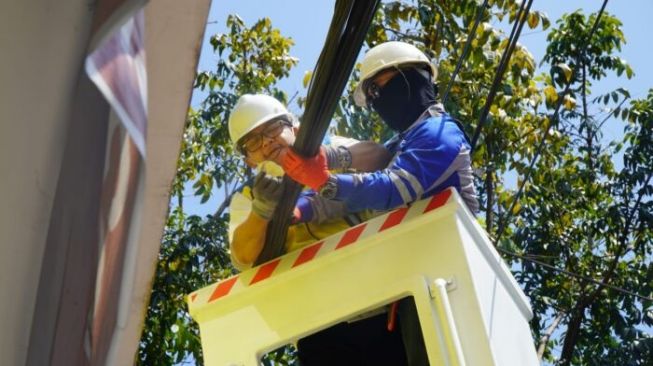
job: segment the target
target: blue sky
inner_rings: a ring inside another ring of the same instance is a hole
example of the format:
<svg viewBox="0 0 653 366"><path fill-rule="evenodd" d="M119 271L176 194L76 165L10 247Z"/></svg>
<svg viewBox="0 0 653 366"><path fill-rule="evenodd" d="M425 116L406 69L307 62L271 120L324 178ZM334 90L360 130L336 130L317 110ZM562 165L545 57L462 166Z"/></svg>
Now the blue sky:
<svg viewBox="0 0 653 366"><path fill-rule="evenodd" d="M212 5L210 15L199 65L200 70L210 69L215 63L215 58L207 41L210 36L216 33L225 32L225 21L228 14L237 13L249 25L263 17L269 17L275 27L279 28L284 35L292 38L296 42L290 53L301 61L292 71L290 78L282 81L280 85L289 96L297 92L301 95L307 93L302 85L302 79L305 72L313 69L324 42L333 11L335 0L275 0L215 0ZM628 41L621 54L631 65L636 73L633 80L621 80L617 82L611 77L595 87L595 93L611 90L619 86L625 86L633 96L644 95L649 88L653 86L653 69L648 66L653 56L653 50L646 27L653 12L653 0L622 0L608 2L607 11L622 20L624 32ZM586 13L597 12L603 1L573 0L555 1L534 1L532 9L546 12L553 25L562 14L580 9ZM525 29L519 41L528 48L538 62L542 58L546 44L546 32ZM301 112L296 109L292 112Z"/></svg>

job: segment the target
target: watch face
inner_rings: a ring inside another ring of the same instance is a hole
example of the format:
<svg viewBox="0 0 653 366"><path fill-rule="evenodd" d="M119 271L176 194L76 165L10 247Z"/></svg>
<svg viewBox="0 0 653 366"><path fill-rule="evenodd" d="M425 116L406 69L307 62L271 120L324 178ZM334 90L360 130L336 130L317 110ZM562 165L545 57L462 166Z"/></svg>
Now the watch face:
<svg viewBox="0 0 653 366"><path fill-rule="evenodd" d="M331 199L335 198L337 191L337 182L330 180L328 180L325 184L320 190L320 195L325 198L330 199Z"/></svg>

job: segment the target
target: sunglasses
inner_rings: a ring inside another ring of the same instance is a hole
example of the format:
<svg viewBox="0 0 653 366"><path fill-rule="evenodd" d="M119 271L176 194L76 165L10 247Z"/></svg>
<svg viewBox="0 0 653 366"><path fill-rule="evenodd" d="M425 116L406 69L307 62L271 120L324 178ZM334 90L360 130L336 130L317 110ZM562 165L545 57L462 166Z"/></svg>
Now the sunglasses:
<svg viewBox="0 0 653 366"><path fill-rule="evenodd" d="M364 84L364 89L368 106L377 99L379 98L382 90L391 80L402 74L406 70L414 69L425 77L431 79L431 75L429 71L420 67L405 66L401 68L387 69L380 72Z"/></svg>
<svg viewBox="0 0 653 366"><path fill-rule="evenodd" d="M263 138L274 138L280 135L285 127L289 127L293 125L290 121L283 119L278 119L268 123L260 132L249 132L238 145L239 152L244 155L255 152L261 148L263 144Z"/></svg>
<svg viewBox="0 0 653 366"><path fill-rule="evenodd" d="M371 79L367 81L366 85L364 87L365 92L367 101L370 103L379 98L381 91L386 84L391 80L397 76L402 71L399 69L388 69L382 71Z"/></svg>

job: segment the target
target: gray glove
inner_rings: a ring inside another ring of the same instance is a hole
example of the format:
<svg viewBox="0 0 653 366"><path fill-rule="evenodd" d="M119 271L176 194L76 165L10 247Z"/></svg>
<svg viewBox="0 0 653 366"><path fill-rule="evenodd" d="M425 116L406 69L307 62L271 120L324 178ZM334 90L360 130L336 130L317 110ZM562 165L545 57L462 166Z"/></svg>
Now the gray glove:
<svg viewBox="0 0 653 366"><path fill-rule="evenodd" d="M322 223L325 221L336 218L342 218L347 214L345 202L325 198L319 195L315 195L308 198L311 204L311 207L313 211L313 216L312 220L318 223Z"/></svg>
<svg viewBox="0 0 653 366"><path fill-rule="evenodd" d="M263 171L256 176L252 190L253 199L252 204L252 210L261 217L268 220L272 217L274 211L281 197L282 190L281 189L281 178L266 175Z"/></svg>
<svg viewBox="0 0 653 366"><path fill-rule="evenodd" d="M330 170L338 169L345 170L350 169L352 161L352 156L350 151L347 147L343 146L339 146L335 147L333 146L327 145L324 146L325 152L327 159L327 165Z"/></svg>

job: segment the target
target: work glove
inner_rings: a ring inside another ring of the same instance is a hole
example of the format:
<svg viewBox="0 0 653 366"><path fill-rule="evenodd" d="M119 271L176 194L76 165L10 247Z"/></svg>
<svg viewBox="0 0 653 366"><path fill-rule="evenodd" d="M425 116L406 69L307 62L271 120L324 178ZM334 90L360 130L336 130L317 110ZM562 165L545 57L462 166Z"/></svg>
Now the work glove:
<svg viewBox="0 0 653 366"><path fill-rule="evenodd" d="M320 187L326 183L330 175L328 169L325 149L322 146L316 156L309 158L305 158L296 153L293 149L289 149L282 160L282 166L286 174L298 183L309 187L318 192Z"/></svg>
<svg viewBox="0 0 653 366"><path fill-rule="evenodd" d="M311 220L320 223L336 218L343 218L347 213L345 202L331 199L327 199L317 194L307 197L310 203L312 214Z"/></svg>
<svg viewBox="0 0 653 366"><path fill-rule="evenodd" d="M338 169L344 171L348 170L351 166L352 162L352 156L350 151L347 147L343 146L333 146L329 145L327 146L323 146L327 160L328 169L333 170Z"/></svg>
<svg viewBox="0 0 653 366"><path fill-rule="evenodd" d="M252 202L252 210L261 217L265 219L270 220L281 197L282 191L281 178L266 175L263 171L256 176L252 190L253 201Z"/></svg>

